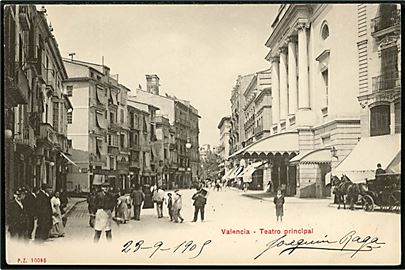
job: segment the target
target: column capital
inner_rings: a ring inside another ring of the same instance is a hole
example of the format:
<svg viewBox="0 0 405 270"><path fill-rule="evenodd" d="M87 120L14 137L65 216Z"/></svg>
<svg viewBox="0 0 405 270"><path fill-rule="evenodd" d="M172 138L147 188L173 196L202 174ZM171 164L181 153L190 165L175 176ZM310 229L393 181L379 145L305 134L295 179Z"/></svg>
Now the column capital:
<svg viewBox="0 0 405 270"><path fill-rule="evenodd" d="M297 31L298 30L305 30L309 28L310 27L310 23L308 22L298 22L295 27Z"/></svg>
<svg viewBox="0 0 405 270"><path fill-rule="evenodd" d="M287 36L287 40L286 38L287 43L298 43L298 41L297 36L293 35L288 37Z"/></svg>
<svg viewBox="0 0 405 270"><path fill-rule="evenodd" d="M282 54L286 54L287 52L287 47L280 47L278 50L279 53Z"/></svg>
<svg viewBox="0 0 405 270"><path fill-rule="evenodd" d="M270 57L270 59L271 63L275 62L278 63L280 59L279 56L272 56L274 57Z"/></svg>

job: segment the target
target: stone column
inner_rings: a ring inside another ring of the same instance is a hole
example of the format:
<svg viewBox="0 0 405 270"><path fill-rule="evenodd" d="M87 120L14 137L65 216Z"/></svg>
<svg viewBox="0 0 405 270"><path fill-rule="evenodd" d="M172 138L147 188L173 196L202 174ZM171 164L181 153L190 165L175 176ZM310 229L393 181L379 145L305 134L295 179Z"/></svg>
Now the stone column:
<svg viewBox="0 0 405 270"><path fill-rule="evenodd" d="M288 96L287 65L287 48L283 47L284 48L280 48L280 58L279 71L280 75L279 79L280 87L280 120L286 120L288 113Z"/></svg>
<svg viewBox="0 0 405 270"><path fill-rule="evenodd" d="M271 79L272 83L272 124L275 125L279 123L280 117L279 112L280 114L280 106L279 85L279 59L278 57L274 57L271 59L272 67Z"/></svg>
<svg viewBox="0 0 405 270"><path fill-rule="evenodd" d="M298 108L301 109L310 109L309 85L308 62L308 46L307 33L306 29L309 27L309 23L300 23L297 25L298 31L298 56L299 74L298 83L299 87L298 92L298 103L299 101Z"/></svg>
<svg viewBox="0 0 405 270"><path fill-rule="evenodd" d="M289 37L288 40L288 87L289 107L288 105L289 111L289 115L294 115L297 109L298 94L297 81L297 72L296 67L297 69L296 56L296 41L297 43L296 37Z"/></svg>

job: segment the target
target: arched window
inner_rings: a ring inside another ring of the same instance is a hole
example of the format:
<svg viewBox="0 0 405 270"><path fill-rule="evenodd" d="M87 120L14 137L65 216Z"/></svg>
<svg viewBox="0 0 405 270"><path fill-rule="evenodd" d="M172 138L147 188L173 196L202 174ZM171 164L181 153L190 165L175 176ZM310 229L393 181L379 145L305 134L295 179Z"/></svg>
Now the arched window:
<svg viewBox="0 0 405 270"><path fill-rule="evenodd" d="M327 39L329 35L329 28L327 23L324 23L321 29L321 36L323 40Z"/></svg>
<svg viewBox="0 0 405 270"><path fill-rule="evenodd" d="M385 135L390 134L390 106L388 105L379 105L370 109L370 136L374 136Z"/></svg>

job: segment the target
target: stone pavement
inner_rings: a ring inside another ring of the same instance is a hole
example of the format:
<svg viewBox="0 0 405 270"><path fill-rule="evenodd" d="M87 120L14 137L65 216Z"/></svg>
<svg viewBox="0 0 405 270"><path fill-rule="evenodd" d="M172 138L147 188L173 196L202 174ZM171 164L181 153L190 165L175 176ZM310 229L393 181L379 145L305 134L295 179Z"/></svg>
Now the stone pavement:
<svg viewBox="0 0 405 270"><path fill-rule="evenodd" d="M69 215L71 212L75 207L78 203L85 202L86 200L86 198L69 197L68 200L68 202L65 215Z"/></svg>

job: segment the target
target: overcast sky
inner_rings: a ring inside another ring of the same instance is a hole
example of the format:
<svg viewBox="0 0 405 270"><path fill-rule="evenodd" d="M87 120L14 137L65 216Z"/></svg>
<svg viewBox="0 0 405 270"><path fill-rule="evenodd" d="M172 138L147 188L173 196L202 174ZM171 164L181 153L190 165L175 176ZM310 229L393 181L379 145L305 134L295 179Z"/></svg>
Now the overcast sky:
<svg viewBox="0 0 405 270"><path fill-rule="evenodd" d="M168 93L183 99L190 100L201 116L200 125L200 144L219 145L219 132L217 126L222 116L230 115L230 95L238 75L248 74L268 68L270 64L263 59L268 51L264 44L271 31L270 26L279 5L190 5L186 6L176 5L107 5L101 6L47 5L48 19L51 23L63 57L67 57L70 52L76 53L75 59L99 63L104 59L104 63L111 68L111 74L119 74L119 82L134 90L140 84L146 89L145 74L157 74L161 80L161 94Z"/></svg>

